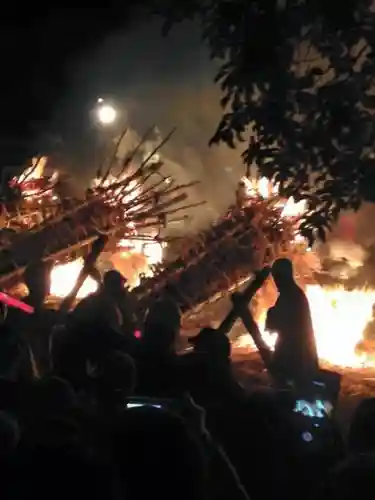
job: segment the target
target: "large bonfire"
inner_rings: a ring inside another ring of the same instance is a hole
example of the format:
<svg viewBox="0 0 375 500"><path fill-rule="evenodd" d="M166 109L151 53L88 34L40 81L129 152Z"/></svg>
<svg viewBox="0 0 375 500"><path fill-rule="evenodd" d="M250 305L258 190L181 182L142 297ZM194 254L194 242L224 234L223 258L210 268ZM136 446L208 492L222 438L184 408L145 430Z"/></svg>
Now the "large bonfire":
<svg viewBox="0 0 375 500"><path fill-rule="evenodd" d="M171 218L178 216L178 212L187 208L184 203L187 198L186 190L190 185L175 185L174 180L161 174L163 165L158 152L164 141L151 151L144 154L143 160L136 163L134 158L140 145L127 155L115 176L112 161L103 173L93 180L84 197L79 199L59 194L64 190L58 173L46 174L46 158L33 159L33 163L19 177L14 177L8 185L3 186L2 221L2 230L0 234L0 287L11 289L19 284L28 265L42 261L54 263L51 275L51 295L62 298L68 295L73 288L92 247L99 239L104 238L106 242L103 253L107 259L106 266L120 267L133 287L139 283L141 276L149 276L154 266L162 260L164 243L161 235L162 229ZM81 298L96 290L99 281L89 275L78 292L77 298Z"/></svg>
<svg viewBox="0 0 375 500"><path fill-rule="evenodd" d="M281 199L278 194L278 187L273 185L263 177L258 184L258 189L249 181L244 179L250 205L254 198L261 196L265 200L273 200L281 210L280 216L287 219L291 223L294 233L289 242L288 255L293 261L297 280L304 289L310 305L318 352L321 359L337 366L354 367L373 366L375 362L372 352L362 348L363 344L362 340L366 327L373 322L373 308L375 301L375 290L361 289L347 289L342 285L323 286L319 283L320 273L320 263L316 254L309 248L308 243L298 232L298 221L307 208L304 200L296 204L293 198ZM274 347L277 336L272 332L266 331L264 326L266 309L274 304L277 294L274 284L270 279L267 287L260 295L261 308L258 312L258 322L264 338L270 347ZM250 336L244 335L239 338L237 343L240 347L251 345Z"/></svg>
<svg viewBox="0 0 375 500"><path fill-rule="evenodd" d="M14 178L9 188L11 195L3 205L0 251L0 286L11 290L22 281L23 272L30 261L45 260L54 264L51 274L51 296L63 298L71 293L84 264L84 259L93 243L104 234L107 242L105 250L113 265L126 274L137 298L141 310L145 311L152 300L156 297L172 293L184 313L184 325L187 329L202 326L202 312L246 282L255 270L281 256L287 256L293 259L298 281L305 290L310 303L319 354L322 359L334 365L356 367L374 364L368 354L357 349L367 325L372 319L375 291L362 289L346 290L342 286L324 287L317 282L318 259L298 232L298 221L306 208L303 202L296 203L292 198L285 200L279 196L277 187L264 178L254 181L243 178L236 204L228 209L227 213L207 230L197 235L186 235L178 251L180 257L170 262L163 261L163 248L167 243L160 238L160 230L176 212L187 207L182 205L186 197L185 186L175 186L173 180L160 174L162 166L156 149L148 154L140 165L132 165L132 154L126 159L120 172L114 176L110 168L101 176L95 179L83 200L69 199L59 194L59 177L57 173L48 176L44 174L44 159L37 160L18 177ZM256 297L256 315L266 340L272 347L276 336L264 330L265 310L273 304L277 294L270 279ZM79 299L97 290L98 282L94 277L88 276L77 293ZM236 345L245 346L247 337L240 337Z"/></svg>
<svg viewBox="0 0 375 500"><path fill-rule="evenodd" d="M235 289L248 280L254 270L272 262L277 257L286 256L293 260L297 280L304 289L310 303L319 356L330 364L347 367L373 366L374 360L366 349L359 349L365 328L373 318L373 305L375 301L375 291L364 289L347 290L341 285L327 287L319 284L320 263L318 257L309 247L307 242L298 232L299 221L307 207L304 202L295 202L293 198L283 199L279 196L278 186L273 186L265 177L255 181L243 178L237 204L229 209L227 213L207 230L186 240L182 246L180 258L159 271L135 290L141 303L148 304L149 297L171 291L185 313L184 326L189 329L207 324L207 310L209 301L216 316L221 307L215 309L215 303L223 302L230 291ZM256 307L254 311L265 339L271 348L275 345L276 335L264 329L265 311L274 304L276 297L275 287L271 278L262 288L255 299ZM249 335L243 335L235 342L238 347L250 347L252 343Z"/></svg>

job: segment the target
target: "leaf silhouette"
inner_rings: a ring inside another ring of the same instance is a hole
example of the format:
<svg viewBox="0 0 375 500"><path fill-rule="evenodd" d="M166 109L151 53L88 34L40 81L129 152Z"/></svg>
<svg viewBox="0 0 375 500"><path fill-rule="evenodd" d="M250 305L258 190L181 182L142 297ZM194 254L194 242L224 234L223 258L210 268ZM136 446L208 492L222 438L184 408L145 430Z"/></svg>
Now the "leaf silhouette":
<svg viewBox="0 0 375 500"><path fill-rule="evenodd" d="M193 2L164 0L168 6L163 15L168 21L175 9L174 18L182 19L184 12L197 16L202 25L202 37L212 57L220 65L215 80L222 90L221 104L225 110L218 126L209 144L225 143L231 148L235 148L246 139L248 146L241 154L244 165L257 164L260 174L275 179L288 194L303 192L309 203L310 209L302 229L311 241L317 238L324 239L326 229L343 209L358 209L364 200L375 200L374 167L370 167L375 141L375 86L372 78L375 73L375 16L369 0L348 0L339 6L328 1L285 2L283 9L275 0L205 0ZM256 136L256 142L249 139L249 125Z"/></svg>

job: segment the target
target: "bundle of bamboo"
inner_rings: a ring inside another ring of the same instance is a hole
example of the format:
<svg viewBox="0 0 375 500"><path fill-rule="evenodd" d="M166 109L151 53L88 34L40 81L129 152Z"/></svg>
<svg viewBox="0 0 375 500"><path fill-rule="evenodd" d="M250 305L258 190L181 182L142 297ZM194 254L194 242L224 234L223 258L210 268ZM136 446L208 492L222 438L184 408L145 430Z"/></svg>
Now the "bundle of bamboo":
<svg viewBox="0 0 375 500"><path fill-rule="evenodd" d="M25 230L14 232L8 241L3 240L0 249L0 286L9 287L21 279L26 266L33 262L46 261L69 261L86 254L94 242L104 235L108 241L136 238L150 238L147 234L147 228L162 228L169 216L190 207L184 204L187 197L186 189L194 185L175 185L160 174L163 162L153 160L160 149L172 134L173 130L159 145L154 148L137 168L130 166L139 146L130 153L123 163L121 171L116 174L116 181L108 182L113 166L115 155L110 160L106 171L94 188L88 191L86 199L81 201L61 199L54 203L53 210L43 210L45 204L41 203L40 218Z"/></svg>
<svg viewBox="0 0 375 500"><path fill-rule="evenodd" d="M99 175L94 187L88 191L85 200L69 200L57 197L51 209L48 200L41 203L40 217L25 231L14 232L10 241L0 241L0 286L8 288L20 282L26 266L34 262L65 262L90 254L92 245L99 241L106 242L101 246L112 246L120 241L135 238L156 239L149 234L149 228L160 230L171 217L178 212L197 205L186 205L187 189L196 183L175 186L173 180L165 178L161 173L163 163L159 159L158 152L171 136L173 131L150 152L136 169L131 162L146 139L152 127L124 160L116 176L112 173L116 158L115 152L106 164L105 172ZM187 318L208 301L212 301L248 280L252 273L282 255L288 255L296 251L295 234L295 218L285 218L278 194L267 199L256 194L245 203L233 207L207 230L190 237L184 237L177 259L172 262L164 262L156 266L153 277L144 279L133 291L142 315L156 297L172 294ZM123 139L126 129L116 145L116 151ZM79 281L87 274L86 268Z"/></svg>
<svg viewBox="0 0 375 500"><path fill-rule="evenodd" d="M181 255L179 259L163 267L156 269L153 277L145 279L133 292L137 297L140 309L143 313L155 297L172 294L187 318L208 301L214 301L224 294L248 280L252 273L282 255L289 255L295 247L294 237L295 233L294 221L281 217L282 208L273 200L266 200L259 197L243 207L233 207L219 220L207 230L186 240L185 244L181 245Z"/></svg>

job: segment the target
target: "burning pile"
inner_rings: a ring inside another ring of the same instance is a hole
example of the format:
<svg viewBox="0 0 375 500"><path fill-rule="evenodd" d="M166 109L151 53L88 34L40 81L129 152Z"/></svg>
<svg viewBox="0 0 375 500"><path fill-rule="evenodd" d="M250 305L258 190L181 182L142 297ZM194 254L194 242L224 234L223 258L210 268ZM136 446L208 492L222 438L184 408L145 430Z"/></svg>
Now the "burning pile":
<svg viewBox="0 0 375 500"><path fill-rule="evenodd" d="M119 174L114 176L110 165L106 173L96 179L84 200L67 199L58 194L59 180L57 174L45 177L43 162L39 161L11 183L12 195L2 207L3 229L0 235L0 286L10 287L21 280L25 267L29 262L40 259L53 262L51 295L66 297L75 284L91 245L103 234L108 238L106 249L112 261L132 282L140 309L144 312L155 297L172 294L184 312L184 328L203 326L202 315L207 309L207 303L213 304L248 280L253 271L281 256L287 256L293 260L298 281L305 290L310 303L320 357L332 364L353 367L375 365L375 361L361 342L364 331L373 318L374 291L359 289L349 291L341 287L323 287L318 284L319 260L298 232L298 222L306 207L304 203L281 199L277 188L264 178L254 181L243 179L239 187L236 205L207 230L195 235L186 235L178 251L179 258L172 262L163 262L163 240L158 236L170 215L188 207L182 205L186 197L185 186L174 186L173 181L162 176L160 172L162 166L155 148L140 165L132 165L133 151L126 160ZM263 330L265 311L274 304L276 293L271 280L258 294L256 314L264 336L270 346L274 345L275 336ZM83 297L97 289L97 282L89 275L79 292L78 297ZM237 341L238 346L248 345L248 337L243 336Z"/></svg>
<svg viewBox="0 0 375 500"><path fill-rule="evenodd" d="M247 281L253 272L283 255L294 256L299 263L299 270L302 275L311 274L311 263L306 265L310 257L305 241L298 235L297 228L298 220L304 207L296 203L291 199L283 202L278 194L274 193L268 197L253 183L245 178L241 183L246 190L246 196L242 196L236 205L231 207L226 214L205 231L185 238L179 250L180 258L166 266L149 279L140 284L134 291L143 310L147 309L148 305L156 296L171 293L185 314L185 325L190 324L198 309L206 306L207 301L213 301ZM259 183L262 187L265 181L269 184L266 179L261 179Z"/></svg>
<svg viewBox="0 0 375 500"><path fill-rule="evenodd" d="M294 199L283 200L279 198L277 202L282 208L282 216L292 222L295 233L290 250L292 250L289 257L293 259L297 280L304 289L310 305L318 352L320 358L336 366L353 367L375 366L375 350L367 347L372 342L363 342L363 335L368 325L375 321L374 314L375 290L359 289L346 290L343 285L326 287L318 284L320 268L319 258L308 248L307 243L298 233L298 219L306 209L304 202L294 203ZM259 292L258 303L258 322L264 338L271 349L275 344L277 336L271 332L266 331L264 326L265 322L266 310L274 304L277 296L276 289L271 278L264 290ZM270 184L267 179L261 178L258 184L258 190L250 181L245 181L247 193L251 198L260 195L266 199L278 198L278 188ZM241 347L253 347L251 339L247 334L239 337L236 346ZM308 276L303 272L304 268L312 271Z"/></svg>
<svg viewBox="0 0 375 500"><path fill-rule="evenodd" d="M324 287L319 284L320 260L298 232L298 222L306 208L304 202L297 203L291 198L287 200L281 198L276 187L262 177L258 182L243 179L237 206L231 207L227 214L206 231L188 239L182 246L179 260L169 265L134 290L144 308L154 295L172 292L184 312L184 327L189 330L207 325L207 310L220 301L225 302L228 292L247 280L253 271L281 256L287 256L293 260L298 283L304 288L310 303L319 356L330 364L347 367L375 366L375 356L366 349L361 348L364 329L373 318L373 305L375 301L375 291L363 289L346 290L343 286ZM272 347L277 337L264 329L265 311L273 305L277 295L271 278L257 295L255 314L267 343ZM249 335L242 335L235 344L241 347L252 346Z"/></svg>
<svg viewBox="0 0 375 500"><path fill-rule="evenodd" d="M185 190L191 185L175 186L173 180L160 174L163 163L159 160L158 151L165 141L152 150L138 166L133 163L136 150L130 152L117 175L112 174L113 164L109 165L105 173L94 181L92 188L88 189L85 199L79 200L58 196L58 175L44 176L44 159L39 159L18 178L14 178L7 188L11 193L3 205L3 227L0 244L0 285L9 289L19 282L27 265L41 260L53 262L51 293L64 298L74 285L83 265L83 259L88 253L92 244L104 235L107 241L105 252L109 255L125 260L138 253L138 266L136 270L130 269L133 284L137 283L139 273L146 275L152 273L152 266L161 260L163 240L158 236L171 215L187 208L183 204L187 197ZM82 297L96 289L97 282L88 277L78 295Z"/></svg>
<svg viewBox="0 0 375 500"><path fill-rule="evenodd" d="M361 290L346 290L342 287L325 288L317 284L304 286L305 292L310 305L318 352L320 358L332 365L355 368L375 366L375 358L374 353L367 349L360 349L364 331L373 318L373 305L375 301L375 291ZM264 327L265 321L265 311L272 306L276 296L276 291L271 301L271 295L263 304L264 308L257 320L264 339L271 349L275 344L277 336L271 332L266 331ZM241 335L236 341L235 346L240 349L254 349L253 343L248 335Z"/></svg>

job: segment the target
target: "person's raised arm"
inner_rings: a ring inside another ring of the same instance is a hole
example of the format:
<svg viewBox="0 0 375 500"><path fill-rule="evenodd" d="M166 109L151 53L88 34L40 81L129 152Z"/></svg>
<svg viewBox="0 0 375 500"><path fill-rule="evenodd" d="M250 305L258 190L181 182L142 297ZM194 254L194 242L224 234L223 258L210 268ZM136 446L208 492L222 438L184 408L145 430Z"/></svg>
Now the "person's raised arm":
<svg viewBox="0 0 375 500"><path fill-rule="evenodd" d="M257 348L264 363L269 370L270 367L271 351L263 339L257 324L254 319L250 311L247 303L242 300L242 297L235 294L232 294L232 299L234 306L238 311L238 313L246 329L251 336Z"/></svg>
<svg viewBox="0 0 375 500"><path fill-rule="evenodd" d="M265 267L259 271L255 274L254 278L242 293L232 294L232 302L233 306L230 312L224 319L221 324L218 328L217 331L226 335L229 333L235 322L240 315L243 307L247 308L249 303L252 299L255 294L264 283L268 277L270 273L270 267Z"/></svg>

